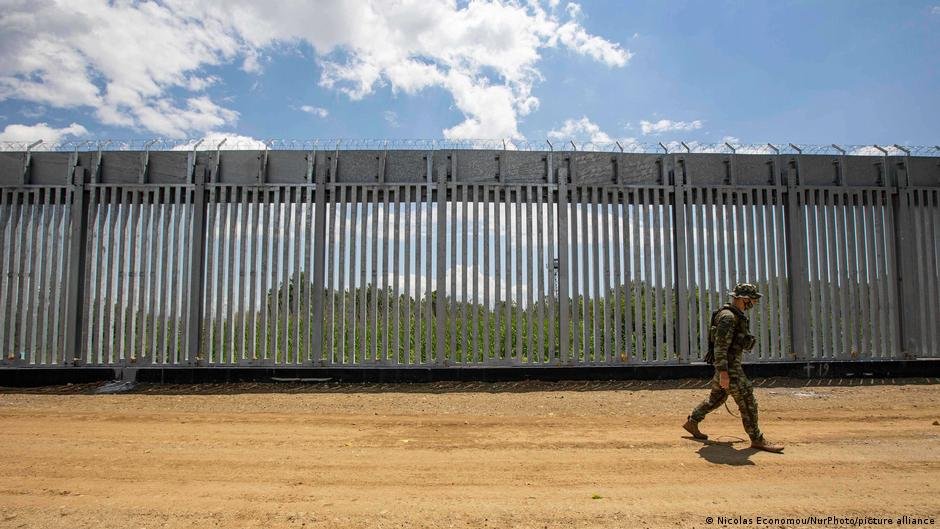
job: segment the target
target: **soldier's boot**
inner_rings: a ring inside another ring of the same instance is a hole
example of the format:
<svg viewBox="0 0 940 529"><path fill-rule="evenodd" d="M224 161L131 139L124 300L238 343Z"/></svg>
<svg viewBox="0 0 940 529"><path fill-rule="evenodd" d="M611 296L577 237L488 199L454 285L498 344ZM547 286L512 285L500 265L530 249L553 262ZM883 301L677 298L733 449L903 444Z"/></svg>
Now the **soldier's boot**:
<svg viewBox="0 0 940 529"><path fill-rule="evenodd" d="M704 440L708 439L708 435L707 435L700 431L698 427L698 423L694 422L689 416L686 421L684 425L683 423L683 428L696 439Z"/></svg>
<svg viewBox="0 0 940 529"><path fill-rule="evenodd" d="M763 436L759 439L751 442L751 448L770 452L775 453L782 453L784 449L783 445L778 444L767 441Z"/></svg>

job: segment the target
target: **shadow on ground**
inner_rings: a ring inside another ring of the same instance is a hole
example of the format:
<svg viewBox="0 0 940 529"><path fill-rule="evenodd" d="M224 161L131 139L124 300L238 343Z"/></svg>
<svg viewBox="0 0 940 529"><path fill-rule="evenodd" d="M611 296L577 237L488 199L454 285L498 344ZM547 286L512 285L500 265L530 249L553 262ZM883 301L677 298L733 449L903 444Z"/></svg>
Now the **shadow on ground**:
<svg viewBox="0 0 940 529"><path fill-rule="evenodd" d="M125 393L170 395L217 394L288 393L428 393L432 394L455 393L510 393L572 391L578 392L595 391L624 391L690 389L700 390L708 388L710 379L586 381L541 381L537 380L498 382L371 383L342 383L330 381L310 382L289 381L176 384L141 383L133 386ZM754 386L761 388L792 388L838 386L917 385L940 384L940 378L933 377L907 378L860 378L804 379L770 377L752 379ZM84 383L28 388L0 387L0 393L41 394L94 394L109 382Z"/></svg>
<svg viewBox="0 0 940 529"><path fill-rule="evenodd" d="M711 463L734 466L746 466L756 464L750 458L750 456L760 451L749 447L743 440L737 438L733 438L737 440L707 440L701 441L695 440L697 442L701 442L703 446L697 450L698 455ZM734 445L738 443L744 443L744 448L737 449ZM686 437L693 440L695 438Z"/></svg>

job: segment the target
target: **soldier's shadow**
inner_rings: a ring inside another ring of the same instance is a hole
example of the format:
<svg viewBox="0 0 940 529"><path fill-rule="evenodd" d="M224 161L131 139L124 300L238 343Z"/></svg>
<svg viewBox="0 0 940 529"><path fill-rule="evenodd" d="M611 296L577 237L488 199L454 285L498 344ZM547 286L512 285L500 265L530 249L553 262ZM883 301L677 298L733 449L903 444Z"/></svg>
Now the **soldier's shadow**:
<svg viewBox="0 0 940 529"><path fill-rule="evenodd" d="M711 463L735 466L755 465L755 463L748 458L752 455L759 451L749 447L738 449L734 447L734 442L743 442L743 440L735 441L725 441L697 440L691 437L685 438L699 442L704 446L697 450L698 455Z"/></svg>

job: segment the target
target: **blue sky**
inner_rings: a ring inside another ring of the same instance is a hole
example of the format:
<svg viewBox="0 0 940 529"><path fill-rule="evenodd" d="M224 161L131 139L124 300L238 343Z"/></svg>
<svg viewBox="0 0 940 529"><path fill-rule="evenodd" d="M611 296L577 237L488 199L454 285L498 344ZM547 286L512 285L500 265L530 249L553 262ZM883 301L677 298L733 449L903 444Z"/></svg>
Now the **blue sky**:
<svg viewBox="0 0 940 529"><path fill-rule="evenodd" d="M209 2L112 3L92 0L74 4L7 1L0 17L0 140L53 142L87 138L184 138L229 136L240 140L278 138L431 138L632 140L647 143L674 140L744 143L767 142L934 145L940 142L940 2L805 2L546 2L542 4L438 1L381 3L336 1L283 3L260 9L247 0L233 1L224 10Z"/></svg>

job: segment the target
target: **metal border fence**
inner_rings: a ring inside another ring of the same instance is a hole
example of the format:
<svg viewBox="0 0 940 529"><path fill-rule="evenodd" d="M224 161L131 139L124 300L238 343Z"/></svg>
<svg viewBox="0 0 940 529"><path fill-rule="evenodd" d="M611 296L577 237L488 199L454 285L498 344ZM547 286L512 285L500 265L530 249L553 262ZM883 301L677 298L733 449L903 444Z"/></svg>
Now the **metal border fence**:
<svg viewBox="0 0 940 529"><path fill-rule="evenodd" d="M7 144L0 148L0 340L4 366L327 366L358 367L535 366L684 364L700 360L707 345L708 317L737 281L755 282L766 295L750 316L757 344L748 361L859 360L937 357L940 346L940 148L895 146L705 145L679 142L651 145L412 140L274 140L245 146L150 140L61 144Z"/></svg>

